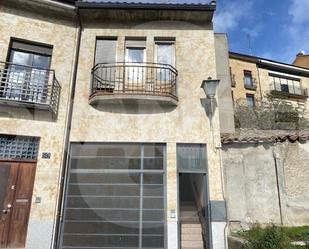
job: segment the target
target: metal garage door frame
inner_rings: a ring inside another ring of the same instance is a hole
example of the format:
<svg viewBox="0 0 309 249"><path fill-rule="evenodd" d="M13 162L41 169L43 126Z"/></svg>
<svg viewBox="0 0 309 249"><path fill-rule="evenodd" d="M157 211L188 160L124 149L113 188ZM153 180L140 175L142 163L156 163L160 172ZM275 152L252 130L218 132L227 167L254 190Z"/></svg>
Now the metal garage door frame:
<svg viewBox="0 0 309 249"><path fill-rule="evenodd" d="M62 244L63 233L64 223L64 216L68 193L68 187L70 172L71 174L72 150L73 146L80 145L115 145L119 146L120 145L126 146L127 145L135 145L140 147L141 153L144 153L144 145L159 145L163 147L163 168L156 171L152 169L153 170L147 170L143 169L143 159L145 158L143 154L140 155L141 167L139 170L117 170L99 170L103 173L106 172L123 173L127 172L139 174L141 179L143 179L143 175L148 173L152 173L162 175L163 187L163 211L164 219L163 223L164 231L163 235L164 237L164 248L167 248L168 235L167 230L167 170L166 163L167 165L166 148L166 143L140 143L118 142L71 142L69 151L68 156L66 172L64 179L64 187L65 189L62 194L63 196L60 217L60 224L58 228L58 236L57 240L58 248L60 248ZM142 229L140 227L139 241L141 241L143 237ZM140 182L141 186L139 190L144 191L144 185ZM140 202L143 203L143 196L140 195ZM143 218L140 218L138 222L143 223ZM140 205L139 209L141 214L143 211ZM139 248L141 248L141 243L139 243Z"/></svg>

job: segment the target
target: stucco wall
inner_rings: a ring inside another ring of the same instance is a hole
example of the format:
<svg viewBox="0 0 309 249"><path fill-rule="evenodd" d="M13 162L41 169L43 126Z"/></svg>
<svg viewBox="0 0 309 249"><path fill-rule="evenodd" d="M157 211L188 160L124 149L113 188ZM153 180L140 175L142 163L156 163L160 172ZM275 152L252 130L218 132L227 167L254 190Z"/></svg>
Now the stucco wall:
<svg viewBox="0 0 309 249"><path fill-rule="evenodd" d="M219 155L213 151L213 141L219 141L219 119L217 109L213 118L214 134L210 131L210 123L205 110L205 102L208 107L210 102L205 101L205 95L200 87L203 80L210 76L216 78L214 35L211 27L205 27L183 22L158 21L137 24L127 23L84 24L81 43L81 53L79 63L77 79L77 85L74 105L71 141L132 142L159 142L167 144L167 208L168 230L168 249L177 248L178 234L178 213L175 218L169 217L170 210L178 210L177 197L178 186L177 179L176 154L176 143L208 143L210 199L217 200L222 200ZM107 106L102 103L95 107L89 105L88 101L96 38L98 36L104 37L109 36L117 37L118 41L117 48L117 61L124 61L124 47L125 37L146 37L146 53L148 62L153 62L154 52L154 37L175 37L176 61L176 68L178 72L177 88L179 100L177 107L164 107L154 104L149 106L135 105L121 105Z"/></svg>
<svg viewBox="0 0 309 249"><path fill-rule="evenodd" d="M220 130L221 133L232 133L235 131L234 120L234 112L232 96L231 81L230 69L229 60L229 51L228 44L227 35L222 33L220 34L216 33L215 36L216 63L216 65L218 78L220 81L217 92L218 96L219 106Z"/></svg>
<svg viewBox="0 0 309 249"><path fill-rule="evenodd" d="M10 38L14 37L47 44L53 45L53 51L51 63L51 69L55 69L56 76L61 86L61 91L59 109L57 118L52 118L51 113L44 111L34 110L28 110L25 108L14 108L6 106L0 106L0 134L11 134L40 137L39 151L37 165L33 196L27 240L27 249L41 249L50 248L52 230L56 204L60 170L63 153L65 127L67 112L67 106L69 98L69 88L71 81L75 47L76 39L76 30L74 22L65 21L60 19L60 13L58 18L51 17L45 14L40 14L39 11L29 11L25 8L12 8L8 6L0 5L0 28L1 32L0 41L0 61L6 61L9 46ZM42 152L51 152L51 159L45 159L41 158ZM34 203L35 197L42 197L41 203ZM38 8L34 6L31 8Z"/></svg>
<svg viewBox="0 0 309 249"><path fill-rule="evenodd" d="M253 144L245 144L225 145L223 151L223 160L225 180L225 189L227 198L228 218L232 228L241 226L245 227L249 224L257 222L262 223L267 223L271 222L281 224L279 197L281 205L282 221L284 225L309 225L308 213L309 209L308 186L309 170L307 166L309 155L309 143L304 144L287 142L285 143L251 145Z"/></svg>

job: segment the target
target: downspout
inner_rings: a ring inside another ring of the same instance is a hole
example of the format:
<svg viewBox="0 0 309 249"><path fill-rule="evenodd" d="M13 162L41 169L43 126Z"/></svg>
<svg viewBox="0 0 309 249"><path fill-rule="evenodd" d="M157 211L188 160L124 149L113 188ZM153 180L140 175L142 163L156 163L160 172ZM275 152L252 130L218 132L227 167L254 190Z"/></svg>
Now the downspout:
<svg viewBox="0 0 309 249"><path fill-rule="evenodd" d="M260 74L258 65L256 64L257 71L258 75L258 81L259 83L260 95L262 101L263 97L261 85Z"/></svg>
<svg viewBox="0 0 309 249"><path fill-rule="evenodd" d="M54 233L53 244L52 248L57 249L59 246L59 232L63 216L63 204L65 184L67 179L67 168L69 160L69 151L70 139L72 120L74 100L76 87L77 76L79 56L82 31L82 26L78 7L75 8L77 23L77 27L78 29L76 46L75 53L73 73L72 84L71 83L70 96L69 103L68 114L64 144L64 152L62 164L61 178L59 190L59 196L57 210L57 215Z"/></svg>
<svg viewBox="0 0 309 249"><path fill-rule="evenodd" d="M275 167L276 181L277 193L278 197L278 201L279 209L280 219L281 225L283 225L283 221L282 208L282 204L280 188L279 176L278 167L277 157L275 152L273 150L273 155Z"/></svg>

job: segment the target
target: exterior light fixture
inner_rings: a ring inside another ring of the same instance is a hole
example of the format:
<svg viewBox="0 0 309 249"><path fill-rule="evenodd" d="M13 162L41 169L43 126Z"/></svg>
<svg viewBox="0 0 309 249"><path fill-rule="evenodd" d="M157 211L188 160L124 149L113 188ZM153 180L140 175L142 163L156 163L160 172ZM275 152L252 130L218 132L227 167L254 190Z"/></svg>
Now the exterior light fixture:
<svg viewBox="0 0 309 249"><path fill-rule="evenodd" d="M204 90L206 97L212 100L215 96L217 88L218 85L220 80L215 80L210 77L206 80L203 80L201 87Z"/></svg>

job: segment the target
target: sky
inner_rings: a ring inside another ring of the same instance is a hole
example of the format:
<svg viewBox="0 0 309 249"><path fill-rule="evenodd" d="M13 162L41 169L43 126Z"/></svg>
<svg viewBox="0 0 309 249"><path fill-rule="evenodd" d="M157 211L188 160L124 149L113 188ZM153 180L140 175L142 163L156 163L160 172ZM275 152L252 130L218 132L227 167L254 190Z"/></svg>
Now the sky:
<svg viewBox="0 0 309 249"><path fill-rule="evenodd" d="M214 19L214 28L216 32L225 32L228 34L229 46L230 51L248 54L282 62L289 63L293 62L296 54L301 51L305 51L309 55L309 0L217 0L217 10Z"/></svg>

